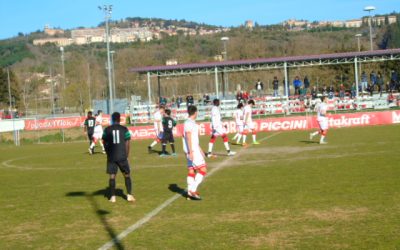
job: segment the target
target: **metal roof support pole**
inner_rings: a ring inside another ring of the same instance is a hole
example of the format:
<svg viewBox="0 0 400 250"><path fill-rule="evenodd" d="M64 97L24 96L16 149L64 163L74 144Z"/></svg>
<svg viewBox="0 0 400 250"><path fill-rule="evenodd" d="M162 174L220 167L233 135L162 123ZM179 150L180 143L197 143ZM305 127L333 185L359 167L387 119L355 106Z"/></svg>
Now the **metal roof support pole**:
<svg viewBox="0 0 400 250"><path fill-rule="evenodd" d="M148 95L148 104L151 105L151 81L150 72L147 72L147 79Z"/></svg>
<svg viewBox="0 0 400 250"><path fill-rule="evenodd" d="M158 92L159 102L161 99L161 84L160 77L161 76L157 75L158 88Z"/></svg>
<svg viewBox="0 0 400 250"><path fill-rule="evenodd" d="M289 92L288 77L288 73L287 62L284 62L284 71L285 79L285 83L284 96L285 94L287 101L289 98Z"/></svg>
<svg viewBox="0 0 400 250"><path fill-rule="evenodd" d="M219 87L218 76L218 69L216 66L214 70L215 74L215 84L216 98L220 99L219 98L219 90L218 85Z"/></svg>
<svg viewBox="0 0 400 250"><path fill-rule="evenodd" d="M358 98L359 94L359 82L358 73L359 75L358 70L358 59L359 58L355 57L354 64L355 71L355 75L356 91L356 95Z"/></svg>

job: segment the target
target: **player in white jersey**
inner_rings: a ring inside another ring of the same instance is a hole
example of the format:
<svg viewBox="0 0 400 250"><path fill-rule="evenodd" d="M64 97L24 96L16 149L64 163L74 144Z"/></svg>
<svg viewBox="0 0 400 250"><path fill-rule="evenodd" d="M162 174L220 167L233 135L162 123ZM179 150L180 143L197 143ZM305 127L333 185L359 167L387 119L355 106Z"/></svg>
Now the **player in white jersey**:
<svg viewBox="0 0 400 250"><path fill-rule="evenodd" d="M314 132L315 133L310 133L310 140L312 140L314 136L320 134L320 144L328 144L325 140L329 126L328 125L327 111L328 109L327 100L328 100L326 96L321 97L321 103L318 104L315 109L316 109L317 113L317 121L320 129L319 130Z"/></svg>
<svg viewBox="0 0 400 250"><path fill-rule="evenodd" d="M220 103L219 99L214 99L213 102L214 107L213 105L211 112L211 137L209 143L208 151L207 153L207 157L213 157L212 150L217 137L220 136L222 137L224 144L228 156L232 156L236 154L235 152L230 151L230 149L226 130L223 125L221 120L220 109L219 107Z"/></svg>
<svg viewBox="0 0 400 250"><path fill-rule="evenodd" d="M256 133L255 126L252 119L252 108L255 104L254 100L249 100L247 105L244 108L244 123L243 142L242 146L246 146L246 138L248 133L252 133L253 144L258 145L256 144L260 144L256 139Z"/></svg>
<svg viewBox="0 0 400 250"><path fill-rule="evenodd" d="M187 190L187 194L189 198L200 200L201 198L197 190L198 186L203 180L207 172L207 170L204 153L201 148L199 144L199 127L196 123L197 111L197 107L193 105L188 107L188 112L189 118L185 121L184 125L183 138L183 150L186 154L188 171L187 182L188 187Z"/></svg>
<svg viewBox="0 0 400 250"><path fill-rule="evenodd" d="M163 128L162 121L165 111L165 107L161 105L160 105L157 111L153 114L154 124L154 129L156 137L154 141L148 146L148 150L150 154L151 153L153 149L154 146L162 140L163 136Z"/></svg>
<svg viewBox="0 0 400 250"><path fill-rule="evenodd" d="M234 113L234 117L236 126L236 134L233 138L233 140L236 140L236 144L239 144L240 142L241 136L242 138L244 124L243 123L244 116L243 115L243 107L244 107L242 103L239 103L237 107L237 109Z"/></svg>
<svg viewBox="0 0 400 250"><path fill-rule="evenodd" d="M96 117L95 126L94 131L92 144L90 146L91 153L94 154L94 149L97 142L99 143L102 148L102 153L105 154L105 149L102 140L103 131L102 124L103 120L102 115L102 111L100 110L98 110Z"/></svg>

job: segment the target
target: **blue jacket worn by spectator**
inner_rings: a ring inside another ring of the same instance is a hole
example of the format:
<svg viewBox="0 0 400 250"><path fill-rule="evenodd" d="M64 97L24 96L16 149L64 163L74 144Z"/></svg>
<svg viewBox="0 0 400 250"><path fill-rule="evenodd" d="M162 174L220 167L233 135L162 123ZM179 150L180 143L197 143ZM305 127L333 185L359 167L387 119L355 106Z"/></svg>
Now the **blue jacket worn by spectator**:
<svg viewBox="0 0 400 250"><path fill-rule="evenodd" d="M377 83L377 76L375 72L373 70L370 74L370 80L373 85L376 85Z"/></svg>
<svg viewBox="0 0 400 250"><path fill-rule="evenodd" d="M305 76L304 81L304 88L308 89L310 85L310 84L309 80L307 76Z"/></svg>

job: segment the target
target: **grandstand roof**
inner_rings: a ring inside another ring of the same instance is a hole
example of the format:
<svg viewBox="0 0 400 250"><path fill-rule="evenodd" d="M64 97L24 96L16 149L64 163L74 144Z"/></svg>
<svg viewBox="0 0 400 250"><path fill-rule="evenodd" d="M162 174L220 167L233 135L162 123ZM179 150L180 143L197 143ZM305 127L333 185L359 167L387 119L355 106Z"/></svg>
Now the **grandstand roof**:
<svg viewBox="0 0 400 250"><path fill-rule="evenodd" d="M141 74L148 73L156 74L160 76L187 74L195 74L195 69L200 71L196 73L204 73L204 70L214 70L215 68L224 69L228 67L232 68L232 71L243 70L257 69L257 66L263 65L265 66L258 69L266 69L265 65L269 65L268 68L280 68L282 63L288 63L287 67L311 66L316 65L324 65L346 63L354 62L354 58L359 58L361 62L392 60L399 60L400 56L400 49L388 49L386 50L379 50L359 52L351 52L327 54L323 54L299 56L278 57L272 58L263 58L255 59L237 60L218 62L211 62L186 64L139 67L130 69L130 72L136 72ZM246 69L238 68L236 67L246 67ZM274 63L276 67L271 67ZM302 63L308 63L306 64L300 64Z"/></svg>

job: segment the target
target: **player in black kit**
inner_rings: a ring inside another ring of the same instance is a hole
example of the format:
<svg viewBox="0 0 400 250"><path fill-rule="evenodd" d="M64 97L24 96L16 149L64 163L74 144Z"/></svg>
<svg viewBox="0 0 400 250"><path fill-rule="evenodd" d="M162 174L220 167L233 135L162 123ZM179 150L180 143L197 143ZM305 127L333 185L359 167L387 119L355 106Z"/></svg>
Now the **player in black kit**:
<svg viewBox="0 0 400 250"><path fill-rule="evenodd" d="M84 133L87 133L89 141L89 145L91 145L93 141L93 137L96 120L96 118L92 116L92 112L90 110L87 114L87 117L84 122ZM92 150L89 146L89 154L93 154L93 148Z"/></svg>
<svg viewBox="0 0 400 250"><path fill-rule="evenodd" d="M176 121L170 116L171 114L171 110L167 109L166 111L165 109L165 115L162 120L163 130L164 131L162 141L162 151L160 155L161 157L168 156L167 152L166 151L166 146L169 141L172 151L172 156L176 156L174 144L173 129L176 125Z"/></svg>
<svg viewBox="0 0 400 250"><path fill-rule="evenodd" d="M119 167L125 178L125 184L127 191L127 195L126 199L133 202L135 199L131 193L132 191L132 183L130 175L130 168L128 160L129 156L130 148L130 143L131 135L129 130L124 126L120 125L120 113L114 112L111 117L111 125L105 129L102 137L107 155L107 172L110 176L109 182L109 186L111 193L110 202L116 202L115 190L116 184L115 178Z"/></svg>

